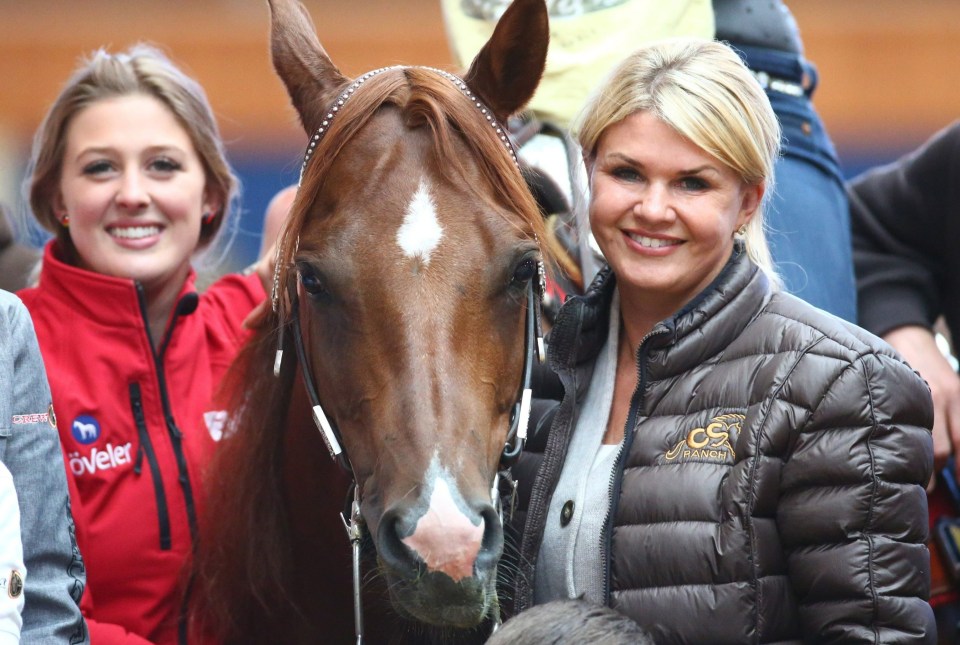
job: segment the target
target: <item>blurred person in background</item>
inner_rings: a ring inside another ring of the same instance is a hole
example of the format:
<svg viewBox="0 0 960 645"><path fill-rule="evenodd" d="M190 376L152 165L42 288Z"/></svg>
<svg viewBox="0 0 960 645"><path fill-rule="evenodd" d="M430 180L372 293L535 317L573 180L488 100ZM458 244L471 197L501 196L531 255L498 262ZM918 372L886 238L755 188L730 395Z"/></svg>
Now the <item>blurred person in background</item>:
<svg viewBox="0 0 960 645"><path fill-rule="evenodd" d="M15 292L27 286L31 276L40 259L40 253L31 247L16 241L9 213L4 205L0 203L0 289Z"/></svg>
<svg viewBox="0 0 960 645"><path fill-rule="evenodd" d="M262 257L272 252L275 247L277 240L297 194L297 185L291 185L280 189L271 199L265 211L261 237L260 256Z"/></svg>
<svg viewBox="0 0 960 645"><path fill-rule="evenodd" d="M592 603L582 599L570 599L550 602L531 608L508 620L486 641L486 645L654 645L648 634L629 618L605 606Z"/></svg>

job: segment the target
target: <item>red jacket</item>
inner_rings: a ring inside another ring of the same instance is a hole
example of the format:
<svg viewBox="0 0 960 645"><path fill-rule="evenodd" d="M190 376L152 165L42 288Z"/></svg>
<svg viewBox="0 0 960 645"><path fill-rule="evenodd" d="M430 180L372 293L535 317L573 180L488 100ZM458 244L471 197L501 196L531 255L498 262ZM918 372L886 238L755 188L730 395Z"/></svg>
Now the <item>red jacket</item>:
<svg viewBox="0 0 960 645"><path fill-rule="evenodd" d="M180 294L178 310L167 328L168 344L153 349L148 335L140 286L132 280L113 278L68 265L58 259L54 242L45 249L39 286L18 292L33 318L52 391L73 499L72 507L88 580L84 605L93 644L176 643L184 575L182 565L191 550L201 492L202 471L222 427L225 414L210 405L214 390L247 335L240 323L266 295L258 276L228 275L197 296L192 273Z"/></svg>

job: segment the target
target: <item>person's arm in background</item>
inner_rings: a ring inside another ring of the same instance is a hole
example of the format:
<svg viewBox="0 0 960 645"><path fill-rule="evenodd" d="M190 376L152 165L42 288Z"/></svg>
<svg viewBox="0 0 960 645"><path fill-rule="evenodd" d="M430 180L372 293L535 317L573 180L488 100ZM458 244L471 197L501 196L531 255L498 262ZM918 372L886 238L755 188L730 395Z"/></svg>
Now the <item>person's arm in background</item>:
<svg viewBox="0 0 960 645"><path fill-rule="evenodd" d="M264 215L263 227L261 237L261 244L259 254L260 258L271 256L275 253L275 246L297 194L297 185L290 185L277 192L270 201Z"/></svg>
<svg viewBox="0 0 960 645"><path fill-rule="evenodd" d="M960 291L957 272L960 267L960 127L958 122L938 133L920 148L892 164L867 172L848 183L855 268L857 279L859 324L891 344L930 385L934 403L934 439L935 471L943 466L951 452L960 452L960 379L936 345L932 325L941 315L945 315L955 341L960 320Z"/></svg>
<svg viewBox="0 0 960 645"><path fill-rule="evenodd" d="M25 571L20 530L20 517L17 497L11 476L7 468L0 462L0 645L15 645L20 642L24 601L22 582Z"/></svg>
<svg viewBox="0 0 960 645"><path fill-rule="evenodd" d="M291 185L285 187L276 193L270 201L264 214L263 226L261 234L261 244L257 260L246 270L245 274L254 273L259 277L267 296L244 318L243 327L254 327L258 321L272 304L271 299L279 239L285 223L297 194L298 185Z"/></svg>
<svg viewBox="0 0 960 645"><path fill-rule="evenodd" d="M51 402L51 395L31 318L20 300L7 292L0 292L0 341L4 346L0 354L0 396L9 397L9 416L0 421L10 432L3 440L5 444L1 457L12 475L19 499L24 557L27 571L21 639L25 643L88 643L87 629L79 607L85 584L85 572L75 538L63 457Z"/></svg>
<svg viewBox="0 0 960 645"><path fill-rule="evenodd" d="M882 338L897 350L910 365L920 373L930 386L935 408L933 433L935 461L938 471L953 451L955 446L960 447L960 377L937 345L933 331L929 327L916 325L905 325L883 334Z"/></svg>

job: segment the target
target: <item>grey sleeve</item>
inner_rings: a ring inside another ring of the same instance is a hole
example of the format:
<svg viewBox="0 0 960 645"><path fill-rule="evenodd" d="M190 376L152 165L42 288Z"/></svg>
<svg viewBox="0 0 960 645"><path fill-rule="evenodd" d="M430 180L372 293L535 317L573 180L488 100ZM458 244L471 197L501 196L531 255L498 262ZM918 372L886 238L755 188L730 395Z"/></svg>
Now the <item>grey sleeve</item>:
<svg viewBox="0 0 960 645"><path fill-rule="evenodd" d="M51 394L32 321L24 305L12 294L0 291L0 439L0 458L11 472L20 503L22 537L26 569L25 598L21 643L89 643L87 630L79 605L85 584L85 570L76 541L63 458L51 400Z"/></svg>

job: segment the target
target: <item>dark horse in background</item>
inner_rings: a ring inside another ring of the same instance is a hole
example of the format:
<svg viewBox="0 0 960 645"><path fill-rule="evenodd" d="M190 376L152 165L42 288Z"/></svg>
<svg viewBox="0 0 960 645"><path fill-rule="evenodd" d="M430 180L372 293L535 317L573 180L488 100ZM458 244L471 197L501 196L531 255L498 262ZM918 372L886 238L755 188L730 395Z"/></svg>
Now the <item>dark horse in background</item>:
<svg viewBox="0 0 960 645"><path fill-rule="evenodd" d="M230 643L345 643L354 641L354 611L350 545L341 518L351 481L356 481L362 519L375 561L364 573L364 613L368 642L448 641L491 620L497 613L496 571L503 547L503 532L492 490L514 419L530 353L529 331L541 259L542 219L519 170L502 124L531 98L544 68L548 35L544 0L514 0L462 80L431 68L394 66L353 79L343 76L320 45L307 11L295 0L270 1L272 57L310 139L298 193L280 241L273 308L264 311L226 386L233 398L230 427L209 473L202 538L193 573L194 627ZM324 433L343 448L338 467L324 441ZM379 614L386 598L400 620ZM275 375L276 349L284 350ZM321 409L314 425L310 408Z"/></svg>

